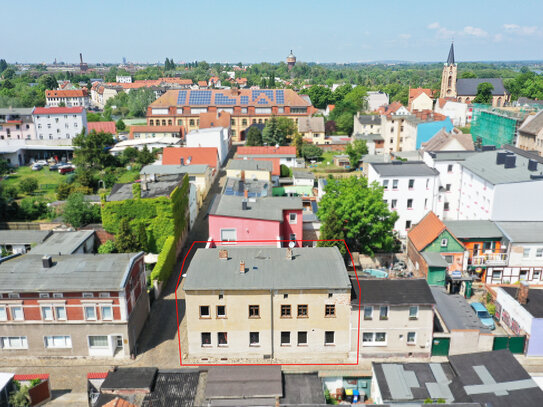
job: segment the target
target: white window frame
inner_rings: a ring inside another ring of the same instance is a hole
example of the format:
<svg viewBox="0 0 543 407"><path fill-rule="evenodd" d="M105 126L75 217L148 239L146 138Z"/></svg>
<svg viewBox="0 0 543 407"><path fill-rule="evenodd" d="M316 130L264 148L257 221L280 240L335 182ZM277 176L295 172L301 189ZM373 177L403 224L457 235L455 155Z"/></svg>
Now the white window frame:
<svg viewBox="0 0 543 407"><path fill-rule="evenodd" d="M66 306L64 305L55 305L54 308L54 317L56 320L63 321L67 320L67 313ZM63 309L64 311L64 315L63 317L59 316L59 312L58 311L59 309Z"/></svg>
<svg viewBox="0 0 543 407"><path fill-rule="evenodd" d="M374 347L383 346L387 346L387 333L385 332L363 332L362 335L362 346L369 346ZM377 334L384 335L384 341L377 341ZM370 340L365 340L365 338L368 338L369 336Z"/></svg>
<svg viewBox="0 0 543 407"><path fill-rule="evenodd" d="M54 321L54 310L52 305L48 304L42 304L41 306L40 304L40 309L41 317L43 321ZM46 315L46 310L49 310L50 312L50 318L47 318Z"/></svg>
<svg viewBox="0 0 543 407"><path fill-rule="evenodd" d="M363 315L364 320L373 320L373 306L364 306ZM369 317L366 317L366 311L369 311Z"/></svg>
<svg viewBox="0 0 543 407"><path fill-rule="evenodd" d="M212 347L212 339L211 332L201 332L200 335L201 347ZM207 344L203 343L203 335L205 334L209 335L209 343Z"/></svg>
<svg viewBox="0 0 543 407"><path fill-rule="evenodd" d="M389 318L389 306L380 306L379 311L379 320L388 320ZM386 311L383 316L383 310L387 310Z"/></svg>
<svg viewBox="0 0 543 407"><path fill-rule="evenodd" d="M50 294L48 293L39 293L39 298L50 298Z"/></svg>
<svg viewBox="0 0 543 407"><path fill-rule="evenodd" d="M94 298L94 294L91 292L83 292L82 294L82 298Z"/></svg>
<svg viewBox="0 0 543 407"><path fill-rule="evenodd" d="M100 292L99 295L100 298L110 298L111 296L109 292Z"/></svg>
<svg viewBox="0 0 543 407"><path fill-rule="evenodd" d="M289 224L297 224L297 214L295 213L289 213Z"/></svg>
<svg viewBox="0 0 543 407"><path fill-rule="evenodd" d="M53 298L63 298L63 296L64 298L63 293L53 293Z"/></svg>
<svg viewBox="0 0 543 407"><path fill-rule="evenodd" d="M383 182L382 187L383 185L384 190L388 190L389 185L389 181L388 179L384 179Z"/></svg>
<svg viewBox="0 0 543 407"><path fill-rule="evenodd" d="M23 349L28 349L28 341L26 336L2 336L4 337L0 337L0 349L8 350ZM16 339L17 337L20 341L21 346L11 346L11 340ZM7 344L8 346L5 345Z"/></svg>
<svg viewBox="0 0 543 407"><path fill-rule="evenodd" d="M0 321L7 321L7 307L4 305L0 305Z"/></svg>
<svg viewBox="0 0 543 407"><path fill-rule="evenodd" d="M95 321L97 320L96 305L92 305L88 304L90 305L85 305L83 306L84 316L85 320L91 321ZM89 309L93 309L94 315L94 317L93 318L89 318L88 319L86 310Z"/></svg>
<svg viewBox="0 0 543 407"><path fill-rule="evenodd" d="M109 343L109 339L108 335L89 335L87 340L89 349L109 349L110 345ZM93 337L105 337L107 342L108 343L104 346L92 346L91 343L91 338L95 338Z"/></svg>
<svg viewBox="0 0 543 407"><path fill-rule="evenodd" d="M409 319L418 319L419 307L417 306L410 306L409 309ZM413 316L411 311L412 311L414 308L415 312Z"/></svg>
<svg viewBox="0 0 543 407"><path fill-rule="evenodd" d="M406 343L409 345L416 345L416 341L417 333L415 332L408 332L406 336ZM412 335L412 340L410 340L410 335Z"/></svg>
<svg viewBox="0 0 543 407"><path fill-rule="evenodd" d="M110 321L111 321L114 319L113 314L113 309L112 305L108 304L109 305L100 305L100 310L101 320ZM111 317L109 318L105 318L104 315L104 311L102 311L106 308L108 308L110 309Z"/></svg>
<svg viewBox="0 0 543 407"><path fill-rule="evenodd" d="M52 335L50 336L44 336L44 347L47 349L68 349L72 348L72 344L71 337L70 335ZM55 338L62 338L63 343L65 344L57 346L55 343Z"/></svg>
<svg viewBox="0 0 543 407"><path fill-rule="evenodd" d="M393 179L392 185L392 189L395 190L397 190L398 189L399 181L398 179Z"/></svg>
<svg viewBox="0 0 543 407"><path fill-rule="evenodd" d="M25 319L24 313L24 309L22 305L11 305L10 308L11 320L14 321L24 321ZM21 309L22 317L23 318L15 318L15 314L13 310L19 308Z"/></svg>
<svg viewBox="0 0 543 407"><path fill-rule="evenodd" d="M531 254L531 248L524 248L523 251L523 258L529 258Z"/></svg>
<svg viewBox="0 0 543 407"><path fill-rule="evenodd" d="M221 228L220 231L220 241L223 242L233 242L237 241L237 229L235 228ZM235 238L233 239L229 239L225 240L223 237L223 232L231 232L233 231L235 235Z"/></svg>
<svg viewBox="0 0 543 407"><path fill-rule="evenodd" d="M324 336L324 345L327 346L331 346L335 345L335 340L336 338L335 331L325 331ZM331 332L333 337L333 341L331 342L327 342L326 334L329 332Z"/></svg>
<svg viewBox="0 0 543 407"><path fill-rule="evenodd" d="M448 243L448 239L446 238L445 238L441 239L441 241L440 246L443 247L447 247Z"/></svg>

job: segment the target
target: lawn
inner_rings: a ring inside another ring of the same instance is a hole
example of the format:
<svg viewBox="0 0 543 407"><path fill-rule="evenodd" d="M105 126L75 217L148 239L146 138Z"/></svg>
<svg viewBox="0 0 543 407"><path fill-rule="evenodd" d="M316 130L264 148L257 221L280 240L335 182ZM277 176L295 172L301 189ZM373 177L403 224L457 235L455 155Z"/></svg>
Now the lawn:
<svg viewBox="0 0 543 407"><path fill-rule="evenodd" d="M138 170L132 170L128 171L128 170L121 175L120 176L116 182L121 183L129 183L139 179L140 175L140 171Z"/></svg>
<svg viewBox="0 0 543 407"><path fill-rule="evenodd" d="M55 190L57 186L66 176L58 173L58 171L49 171L48 166L39 171L32 171L29 166L22 166L17 168L15 173L9 175L7 179L2 180L2 185L7 186L13 185L17 186L22 179L29 177L33 177L37 179L39 186L38 190L34 196L40 196L48 200L56 200L56 194ZM18 198L23 198L27 196L26 194L20 193Z"/></svg>
<svg viewBox="0 0 543 407"><path fill-rule="evenodd" d="M316 163L312 164L313 163L308 163L307 165L309 169L317 169L321 171L325 171L331 169L338 169L342 168L333 164L333 160L334 156L342 154L342 152L336 151L324 151L320 161Z"/></svg>

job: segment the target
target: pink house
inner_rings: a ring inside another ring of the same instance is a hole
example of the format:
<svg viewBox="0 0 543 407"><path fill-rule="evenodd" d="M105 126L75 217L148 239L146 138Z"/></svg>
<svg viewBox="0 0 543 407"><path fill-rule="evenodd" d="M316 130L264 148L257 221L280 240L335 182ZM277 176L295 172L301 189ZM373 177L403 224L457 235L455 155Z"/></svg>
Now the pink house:
<svg viewBox="0 0 543 407"><path fill-rule="evenodd" d="M209 237L213 245L223 245L228 244L232 245L257 246L269 245L274 246L287 246L287 242L276 242L280 240L294 241L297 246L301 246L303 234L303 209L301 197L279 197L245 198L237 196L220 195L214 202L209 215ZM269 240L269 242L258 242L263 240Z"/></svg>

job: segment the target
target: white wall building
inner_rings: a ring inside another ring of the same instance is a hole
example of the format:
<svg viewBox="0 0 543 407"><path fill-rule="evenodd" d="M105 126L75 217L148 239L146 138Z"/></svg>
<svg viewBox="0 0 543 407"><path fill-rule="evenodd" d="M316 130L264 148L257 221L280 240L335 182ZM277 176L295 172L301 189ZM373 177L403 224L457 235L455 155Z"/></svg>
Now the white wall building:
<svg viewBox="0 0 543 407"><path fill-rule="evenodd" d="M442 214L439 208L442 196L439 191L439 172L420 161L407 162L395 161L391 163L371 163L368 167L368 181L371 183L375 181L384 188L383 200L388 204L390 210L395 210L399 216L394 228L401 238L405 238L409 229L423 218L430 211L434 211L440 218Z"/></svg>
<svg viewBox="0 0 543 407"><path fill-rule="evenodd" d="M458 126L463 127L468 123L468 105L465 103L463 103L447 100L439 98L435 105L434 111L449 117L451 120L454 126Z"/></svg>
<svg viewBox="0 0 543 407"><path fill-rule="evenodd" d="M130 76L125 76L117 75L116 78L116 82L119 83L132 83L132 77Z"/></svg>
<svg viewBox="0 0 543 407"><path fill-rule="evenodd" d="M51 107L58 107L62 105L66 107L81 107L88 108L90 105L90 98L88 92L86 88L81 89L67 90L46 90L46 106Z"/></svg>
<svg viewBox="0 0 543 407"><path fill-rule="evenodd" d="M377 91L369 91L366 96L367 104L367 111L373 111L377 109L382 106L387 106L389 103L389 97L386 93Z"/></svg>
<svg viewBox="0 0 543 407"><path fill-rule="evenodd" d="M220 164L222 166L227 158L231 145L231 139L229 129L224 127L213 127L202 129L190 131L186 136L186 147L213 147L217 148Z"/></svg>
<svg viewBox="0 0 543 407"><path fill-rule="evenodd" d="M39 107L34 109L33 116L36 132L36 139L39 140L70 140L77 136L81 131L87 127L87 121L86 110L82 107Z"/></svg>

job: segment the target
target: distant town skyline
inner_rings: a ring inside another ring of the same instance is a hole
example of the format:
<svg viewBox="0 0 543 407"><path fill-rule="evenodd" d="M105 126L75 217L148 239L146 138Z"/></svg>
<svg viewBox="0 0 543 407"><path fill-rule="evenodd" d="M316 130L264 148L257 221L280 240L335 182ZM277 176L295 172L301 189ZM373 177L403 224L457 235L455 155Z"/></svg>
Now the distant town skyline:
<svg viewBox="0 0 543 407"><path fill-rule="evenodd" d="M282 0L269 3L240 0L230 3L211 0L197 2L161 1L150 3L140 0L109 2L102 0L82 3L54 0L46 4L34 0L27 2L8 2L2 6L3 14L22 18L5 19L0 29L3 42L0 57L11 63L51 63L55 60L78 64L80 51L86 63L121 63L124 56L127 61L141 63L163 63L166 56L177 62L201 61L238 63L283 62L291 49L301 62L336 63L372 62L377 61L440 62L445 60L451 40L455 42L457 61L514 61L543 59L543 28L540 24L543 2L527 1L524 7L515 7L513 2L502 0L477 2L463 0L439 4L426 0L418 0L417 4L392 1L386 5L344 0L333 4L319 0L290 2Z"/></svg>

